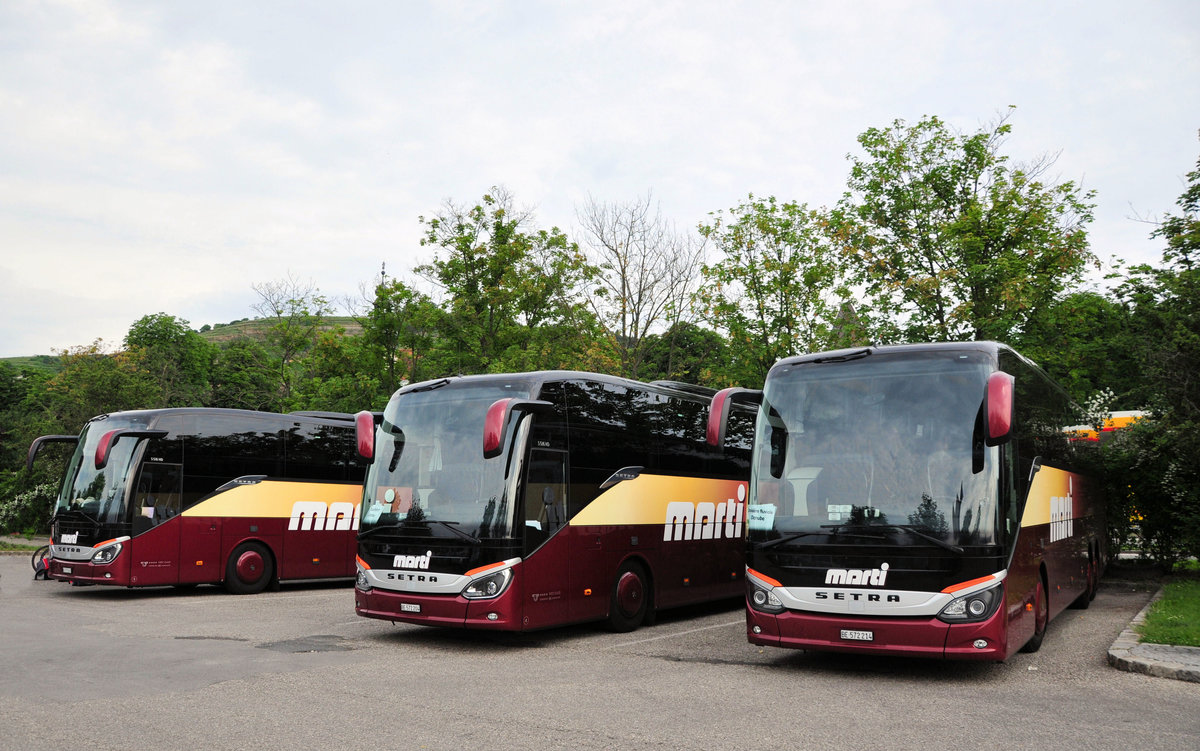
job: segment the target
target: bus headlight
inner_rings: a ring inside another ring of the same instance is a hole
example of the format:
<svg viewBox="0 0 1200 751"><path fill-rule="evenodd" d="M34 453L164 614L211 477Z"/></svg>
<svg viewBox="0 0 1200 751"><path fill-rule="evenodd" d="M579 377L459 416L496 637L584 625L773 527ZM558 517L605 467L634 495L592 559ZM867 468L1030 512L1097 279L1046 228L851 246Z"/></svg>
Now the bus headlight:
<svg viewBox="0 0 1200 751"><path fill-rule="evenodd" d="M782 612L785 609L782 603L773 591L762 587L753 582L749 582L748 587L748 598L752 608L758 611L774 614Z"/></svg>
<svg viewBox="0 0 1200 751"><path fill-rule="evenodd" d="M940 620L950 623L969 623L983 621L990 617L996 610L1001 602L1003 590L1002 583L991 588L956 598L946 605L937 616Z"/></svg>
<svg viewBox="0 0 1200 751"><path fill-rule="evenodd" d="M118 555L122 549L122 544L118 542L103 547L97 550L92 557L91 563L101 565L111 563Z"/></svg>
<svg viewBox="0 0 1200 751"><path fill-rule="evenodd" d="M492 599L503 593L512 578L511 569L507 568L496 573L473 580L463 591L462 595L469 599Z"/></svg>
<svg viewBox="0 0 1200 751"><path fill-rule="evenodd" d="M368 578L364 569L360 568L356 569L355 587L359 590L365 592L369 592L372 588Z"/></svg>

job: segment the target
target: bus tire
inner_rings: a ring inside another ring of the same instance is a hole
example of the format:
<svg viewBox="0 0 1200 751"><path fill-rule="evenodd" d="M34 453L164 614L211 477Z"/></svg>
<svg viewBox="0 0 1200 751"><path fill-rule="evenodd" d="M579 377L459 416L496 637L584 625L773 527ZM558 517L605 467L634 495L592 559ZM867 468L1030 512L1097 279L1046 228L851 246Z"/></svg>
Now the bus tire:
<svg viewBox="0 0 1200 751"><path fill-rule="evenodd" d="M232 551L227 562L224 585L229 592L235 594L255 594L261 592L271 584L274 574L273 560L269 551L261 543L247 542L239 545Z"/></svg>
<svg viewBox="0 0 1200 751"><path fill-rule="evenodd" d="M1070 604L1069 608L1082 610L1088 608L1093 598L1094 600L1096 589L1096 582L1095 582L1097 570L1093 559L1089 553L1089 559L1087 565L1085 590Z"/></svg>
<svg viewBox="0 0 1200 751"><path fill-rule="evenodd" d="M646 617L648 602L647 578L643 567L636 562L631 561L622 565L615 578L611 595L608 622L609 628L615 632L628 632L637 628Z"/></svg>
<svg viewBox="0 0 1200 751"><path fill-rule="evenodd" d="M1048 592L1043 584L1043 579L1039 577L1035 593L1035 631L1033 635L1020 651L1026 653L1035 653L1040 649L1047 629L1049 617Z"/></svg>

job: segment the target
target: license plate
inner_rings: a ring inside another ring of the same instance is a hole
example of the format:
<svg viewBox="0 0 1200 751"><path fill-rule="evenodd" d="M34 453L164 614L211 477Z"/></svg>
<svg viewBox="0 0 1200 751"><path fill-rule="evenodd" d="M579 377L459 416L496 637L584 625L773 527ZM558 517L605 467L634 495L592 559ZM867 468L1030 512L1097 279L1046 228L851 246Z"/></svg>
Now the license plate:
<svg viewBox="0 0 1200 751"><path fill-rule="evenodd" d="M61 571L65 574L70 574L73 572L73 568L64 566Z"/></svg>
<svg viewBox="0 0 1200 751"><path fill-rule="evenodd" d="M865 641L873 641L873 631L853 630L842 629L840 632L840 638L844 640Z"/></svg>
<svg viewBox="0 0 1200 751"><path fill-rule="evenodd" d="M411 613L421 613L421 608L420 604L401 603L401 611Z"/></svg>

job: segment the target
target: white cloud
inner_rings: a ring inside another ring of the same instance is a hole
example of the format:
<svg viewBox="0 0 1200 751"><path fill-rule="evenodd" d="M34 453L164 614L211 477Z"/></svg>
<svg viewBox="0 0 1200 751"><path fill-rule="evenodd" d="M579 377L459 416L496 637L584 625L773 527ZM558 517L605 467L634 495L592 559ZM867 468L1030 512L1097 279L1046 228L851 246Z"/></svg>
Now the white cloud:
<svg viewBox="0 0 1200 751"><path fill-rule="evenodd" d="M250 316L251 284L294 275L313 279L330 298L351 294L385 262L396 275L427 258L416 217L434 213L445 199L472 202L493 184L504 184L547 225L571 226L575 207L587 197L624 201L652 190L668 216L686 227L755 193L821 205L835 202L844 188L849 153L862 129L934 113L965 129L975 129L1010 104L1018 104L1010 150L1015 160L1060 151L1057 173L1101 192L1092 236L1098 253L1155 261L1158 250L1129 214L1169 211L1199 150L1200 10L1186 2L1154 2L1136 13L1116 1L1081 6L1002 2L962 4L777 2L562 5L551 3L358 4L340 9L282 3L12 2L0 9L0 356L39 353L101 338L118 343L134 319L163 310L198 325Z"/></svg>

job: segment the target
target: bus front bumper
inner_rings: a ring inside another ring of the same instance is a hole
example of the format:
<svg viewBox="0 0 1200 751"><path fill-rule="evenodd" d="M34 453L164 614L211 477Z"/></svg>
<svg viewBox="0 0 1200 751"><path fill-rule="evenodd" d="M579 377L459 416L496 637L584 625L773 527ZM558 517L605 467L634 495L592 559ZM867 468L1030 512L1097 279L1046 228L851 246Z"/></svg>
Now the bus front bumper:
<svg viewBox="0 0 1200 751"><path fill-rule="evenodd" d="M789 611L777 614L763 613L747 606L747 639L754 644L821 651L985 661L1002 661L1007 657L1004 608L999 608L993 616L979 623L949 624L934 618L917 618L855 617L847 615Z"/></svg>
<svg viewBox="0 0 1200 751"><path fill-rule="evenodd" d="M94 584L128 586L128 571L116 562L100 565L91 563L87 561L78 561L62 559L50 559L47 574L49 578L68 582L79 585Z"/></svg>
<svg viewBox="0 0 1200 751"><path fill-rule="evenodd" d="M391 621L433 626L503 630L520 630L522 626L514 587L508 587L506 591L495 598L474 600L458 595L433 595L390 590L376 587L366 591L355 588L355 613L361 616Z"/></svg>

